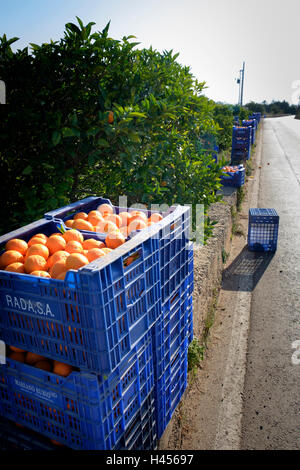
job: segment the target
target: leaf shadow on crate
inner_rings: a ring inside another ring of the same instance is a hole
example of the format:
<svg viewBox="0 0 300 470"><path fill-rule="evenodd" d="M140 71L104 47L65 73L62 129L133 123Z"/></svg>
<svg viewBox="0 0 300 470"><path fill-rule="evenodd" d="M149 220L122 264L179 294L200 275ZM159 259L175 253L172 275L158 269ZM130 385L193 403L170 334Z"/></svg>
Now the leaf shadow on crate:
<svg viewBox="0 0 300 470"><path fill-rule="evenodd" d="M222 287L224 290L235 291L253 291L253 290L263 275L274 256L274 253L258 252L249 251L246 245L239 254L227 268L223 270L222 277Z"/></svg>

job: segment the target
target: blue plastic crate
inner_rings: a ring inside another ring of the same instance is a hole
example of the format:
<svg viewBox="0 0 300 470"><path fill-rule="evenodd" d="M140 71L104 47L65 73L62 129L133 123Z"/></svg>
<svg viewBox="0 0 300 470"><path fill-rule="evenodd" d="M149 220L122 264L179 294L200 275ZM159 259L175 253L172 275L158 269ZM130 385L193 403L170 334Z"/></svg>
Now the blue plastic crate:
<svg viewBox="0 0 300 470"><path fill-rule="evenodd" d="M156 407L157 415L157 428L158 438L160 439L173 415L173 414L185 391L187 386L187 368L188 364L187 355L187 347L185 344L185 347L179 348L176 354L172 358L161 377L157 380L157 384L155 388Z"/></svg>
<svg viewBox="0 0 300 470"><path fill-rule="evenodd" d="M59 450L60 448L51 443L49 439L35 432L25 428L21 428L11 421L0 417L0 450L30 450L34 451L41 450L39 451L52 450Z"/></svg>
<svg viewBox="0 0 300 470"><path fill-rule="evenodd" d="M221 177L221 182L223 186L241 187L245 182L245 168L241 168L236 172L227 172L222 174Z"/></svg>
<svg viewBox="0 0 300 470"><path fill-rule="evenodd" d="M8 272L0 269L0 338L9 344L79 367L84 370L105 374L111 372L130 351L135 344L154 324L161 312L160 274L159 267L159 241L154 237L149 237L147 232L139 234L109 254L96 260L77 271L69 270L64 281ZM42 220L0 238L1 245L11 238L19 237L27 241L35 233L41 232L48 235L58 230L55 222L43 219ZM84 237L102 238L90 233ZM127 265L132 256L134 260L131 264Z"/></svg>
<svg viewBox="0 0 300 470"><path fill-rule="evenodd" d="M162 309L162 313L158 320L152 328L153 340L153 359L156 379L160 378L170 363L175 353L181 348L187 346L187 340L189 332L188 315L189 311L188 307L189 293L188 277L178 289L175 293L173 297L164 303Z"/></svg>
<svg viewBox="0 0 300 470"><path fill-rule="evenodd" d="M251 135L251 131L248 128L248 126L233 126L232 137L233 139L238 138L249 140L250 140Z"/></svg>
<svg viewBox="0 0 300 470"><path fill-rule="evenodd" d="M160 264L161 274L160 273L162 303L171 297L177 288L186 277L188 272L188 264L186 247L189 242L191 212L189 206L172 206L169 210L162 212L163 220L140 232L148 233L148 237L159 239ZM109 200L98 197L89 197L65 207L45 214L46 218L53 219L62 224L76 213L83 211L88 212L96 209L104 201L112 205L113 209L117 213L128 210L128 208L113 206ZM154 211L138 209L146 213L148 218ZM95 232L80 231L85 235L95 234ZM134 211L134 208L129 209Z"/></svg>
<svg viewBox="0 0 300 470"><path fill-rule="evenodd" d="M139 437L142 431L142 424L145 424L145 416L149 417L153 431L152 435L155 440L156 424L154 418L153 408L154 402L154 382L151 332L148 332L131 351L128 357L121 363L117 369L106 378L102 378L98 375L81 372L73 372L65 378L7 358L7 364L0 366L0 415L25 426L43 435L56 440L73 449L90 450L108 450L116 448L130 448L131 443Z"/></svg>
<svg viewBox="0 0 300 470"><path fill-rule="evenodd" d="M194 244L190 243L189 248L189 266L188 287L188 316L187 314L188 320L188 333L187 331L188 339L188 345L190 344L193 339L193 301L194 279L194 275L193 268L194 270L193 253L193 245Z"/></svg>
<svg viewBox="0 0 300 470"><path fill-rule="evenodd" d="M275 209L257 208L252 208L249 210L248 231L248 246L251 251L256 251L275 252L277 248L278 235L279 221L279 216Z"/></svg>
<svg viewBox="0 0 300 470"><path fill-rule="evenodd" d="M232 148L231 153L231 163L233 164L237 164L246 160L249 160L251 156L251 149L238 149Z"/></svg>

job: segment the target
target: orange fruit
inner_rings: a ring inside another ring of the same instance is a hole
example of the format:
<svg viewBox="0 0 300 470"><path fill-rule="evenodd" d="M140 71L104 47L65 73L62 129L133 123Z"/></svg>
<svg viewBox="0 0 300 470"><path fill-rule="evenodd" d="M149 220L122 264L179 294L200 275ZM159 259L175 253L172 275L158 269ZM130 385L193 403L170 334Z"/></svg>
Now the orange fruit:
<svg viewBox="0 0 300 470"><path fill-rule="evenodd" d="M118 228L121 227L122 223L122 220L120 216L116 214L107 214L104 216L105 220L113 222Z"/></svg>
<svg viewBox="0 0 300 470"><path fill-rule="evenodd" d="M59 280L64 280L67 273L67 271L64 271L62 272L58 275L56 279Z"/></svg>
<svg viewBox="0 0 300 470"><path fill-rule="evenodd" d="M5 248L7 251L10 250L18 251L20 253L24 256L25 255L28 248L28 244L23 240L19 239L12 239L6 243Z"/></svg>
<svg viewBox="0 0 300 470"><path fill-rule="evenodd" d="M77 241L70 241L66 244L65 251L66 251L71 254L72 253L81 253L83 252L83 248L81 243Z"/></svg>
<svg viewBox="0 0 300 470"><path fill-rule="evenodd" d="M114 119L114 115L113 111L109 111L108 116L108 123L111 124L113 123Z"/></svg>
<svg viewBox="0 0 300 470"><path fill-rule="evenodd" d="M50 442L55 445L58 446L64 446L64 444L60 442L53 439L50 439Z"/></svg>
<svg viewBox="0 0 300 470"><path fill-rule="evenodd" d="M71 365L56 361L54 361L53 373L54 373L61 376L66 377L73 371L73 367Z"/></svg>
<svg viewBox="0 0 300 470"><path fill-rule="evenodd" d="M26 260L29 256L34 255L38 255L42 256L45 260L47 260L49 256L49 251L47 247L47 246L40 244L35 244L28 248L28 250L26 254Z"/></svg>
<svg viewBox="0 0 300 470"><path fill-rule="evenodd" d="M122 221L121 226L126 226L130 223L132 215L131 217L130 213L126 212L122 212L118 214Z"/></svg>
<svg viewBox="0 0 300 470"><path fill-rule="evenodd" d="M37 368L41 369L45 371L51 372L52 370L52 365L50 361L46 360L41 360L39 361L38 361L33 365Z"/></svg>
<svg viewBox="0 0 300 470"><path fill-rule="evenodd" d="M98 211L91 211L88 216L88 222L92 224L92 226L97 226L97 224L101 221L103 221L103 217L101 213Z"/></svg>
<svg viewBox="0 0 300 470"><path fill-rule="evenodd" d="M89 261L87 257L82 254L78 253L72 253L66 260L65 262L67 270L72 269L76 270L80 268L89 263Z"/></svg>
<svg viewBox="0 0 300 470"><path fill-rule="evenodd" d="M142 220L138 218L139 219L133 220L131 221L128 227L128 233L131 233L132 231L139 230L143 229L147 227L146 223Z"/></svg>
<svg viewBox="0 0 300 470"><path fill-rule="evenodd" d="M52 278L57 279L58 276L62 273L67 271L66 264L66 259L62 259L56 262L50 269L49 273L51 277Z"/></svg>
<svg viewBox="0 0 300 470"><path fill-rule="evenodd" d="M15 352L20 352L25 353L26 351L20 348L13 346L9 346L10 349Z"/></svg>
<svg viewBox="0 0 300 470"><path fill-rule="evenodd" d="M155 225L153 224L156 222L149 221L147 222L147 226Z"/></svg>
<svg viewBox="0 0 300 470"><path fill-rule="evenodd" d="M49 270L57 261L61 260L65 260L69 255L70 254L66 251L62 250L58 251L57 251L52 255L48 258L47 263L47 270Z"/></svg>
<svg viewBox="0 0 300 470"><path fill-rule="evenodd" d="M93 231L93 225L89 222L87 220L81 219L77 218L79 219L74 220L74 222L72 226L73 229L82 230Z"/></svg>
<svg viewBox="0 0 300 470"><path fill-rule="evenodd" d="M24 261L23 255L18 251L14 250L8 250L1 255L0 259L0 263L1 269L2 269L6 268L9 264L20 262L18 263L23 263Z"/></svg>
<svg viewBox="0 0 300 470"><path fill-rule="evenodd" d="M89 261L90 262L91 262L96 259L105 255L105 254L102 250L102 249L97 248L93 248L89 250L88 249L86 256Z"/></svg>
<svg viewBox="0 0 300 470"><path fill-rule="evenodd" d="M25 357L25 363L26 363L30 365L36 364L35 363L40 361L47 360L46 358L42 356L32 352L27 352L26 356Z"/></svg>
<svg viewBox="0 0 300 470"><path fill-rule="evenodd" d="M46 269L47 263L44 257L43 257L39 255L32 255L27 257L24 264L25 270L26 273L30 273L34 271L45 271Z"/></svg>
<svg viewBox="0 0 300 470"><path fill-rule="evenodd" d="M34 275L40 277L51 278L50 274L46 271L38 270L34 270L36 271L33 271L29 274Z"/></svg>
<svg viewBox="0 0 300 470"><path fill-rule="evenodd" d="M105 204L101 204L97 209L103 216L105 214L108 213L112 214L114 211L112 206L108 204L104 203Z"/></svg>
<svg viewBox="0 0 300 470"><path fill-rule="evenodd" d="M37 233L39 234L35 234L34 237L42 238L43 239L47 241L48 238L45 234L41 233Z"/></svg>
<svg viewBox="0 0 300 470"><path fill-rule="evenodd" d="M6 266L5 270L10 272L21 273L25 273L25 271L24 264L19 262L14 262L16 263L11 263L10 265Z"/></svg>
<svg viewBox="0 0 300 470"><path fill-rule="evenodd" d="M145 221L146 223L147 221L147 216L144 212L136 210L131 212L130 213L131 217L131 221L138 217Z"/></svg>
<svg viewBox="0 0 300 470"><path fill-rule="evenodd" d="M49 248L50 255L53 255L55 252L65 250L66 245L66 241L64 238L64 237L57 235L53 235L48 239L47 244L48 250Z"/></svg>
<svg viewBox="0 0 300 470"><path fill-rule="evenodd" d="M124 236L120 231L116 232L109 232L105 240L106 246L109 248L114 249L120 246L125 243L126 240Z"/></svg>
<svg viewBox="0 0 300 470"><path fill-rule="evenodd" d="M67 230L63 235L63 239L64 238L66 242L73 241L77 241L81 243L84 241L84 237L83 236L79 231L74 229L69 229L71 230Z"/></svg>
<svg viewBox="0 0 300 470"><path fill-rule="evenodd" d="M84 212L78 212L78 213L74 215L73 220L80 219L87 220L88 218L88 214Z"/></svg>
<svg viewBox="0 0 300 470"><path fill-rule="evenodd" d="M47 240L43 238L36 236L32 237L28 242L28 247L30 247L35 244L41 244L45 245L47 244Z"/></svg>
<svg viewBox="0 0 300 470"><path fill-rule="evenodd" d="M128 236L128 228L127 226L123 226L121 227L120 228L120 232L126 239Z"/></svg>
<svg viewBox="0 0 300 470"><path fill-rule="evenodd" d="M163 218L161 214L157 213L153 213L148 219L148 221L156 223L157 222L161 221Z"/></svg>
<svg viewBox="0 0 300 470"><path fill-rule="evenodd" d="M82 244L83 249L85 250L89 250L93 248L101 248L105 246L105 245L102 241L91 238L90 239L86 239Z"/></svg>
<svg viewBox="0 0 300 470"><path fill-rule="evenodd" d="M64 223L66 227L71 228L73 226L74 220L75 219L70 219L64 222Z"/></svg>
<svg viewBox="0 0 300 470"><path fill-rule="evenodd" d="M104 220L104 221L99 223L97 226L97 232L103 233L107 233L111 231L117 231L118 229L117 225L111 221L107 220L109 221Z"/></svg>
<svg viewBox="0 0 300 470"><path fill-rule="evenodd" d="M56 236L54 237L58 236L63 237L63 234L60 232L56 232L52 234L48 237L50 238Z"/></svg>
<svg viewBox="0 0 300 470"><path fill-rule="evenodd" d="M13 352L7 356L11 359L15 360L16 361L24 363L25 361L25 354L21 352Z"/></svg>

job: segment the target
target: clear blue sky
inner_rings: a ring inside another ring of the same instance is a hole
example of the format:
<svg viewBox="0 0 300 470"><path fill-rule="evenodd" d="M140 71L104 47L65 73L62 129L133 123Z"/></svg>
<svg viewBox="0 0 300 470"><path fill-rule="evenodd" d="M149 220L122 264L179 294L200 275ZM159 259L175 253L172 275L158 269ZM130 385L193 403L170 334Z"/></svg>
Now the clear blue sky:
<svg viewBox="0 0 300 470"><path fill-rule="evenodd" d="M196 78L207 83L206 95L216 100L236 103L238 98L238 87L235 81L244 59L246 63L244 102L278 99L291 102L298 88L300 96L300 62L299 58L300 28L300 0L294 0L153 0L0 0L0 34L6 33L8 37L16 36L20 38L15 48L25 47L31 42L40 43L58 39L62 36L65 22L76 22L77 15L86 23L92 21L96 22L95 30L101 30L111 19L110 36L120 40L125 35L134 34L141 43L139 47L147 47L151 45L159 51L172 49L180 54L177 60L184 65L189 65Z"/></svg>

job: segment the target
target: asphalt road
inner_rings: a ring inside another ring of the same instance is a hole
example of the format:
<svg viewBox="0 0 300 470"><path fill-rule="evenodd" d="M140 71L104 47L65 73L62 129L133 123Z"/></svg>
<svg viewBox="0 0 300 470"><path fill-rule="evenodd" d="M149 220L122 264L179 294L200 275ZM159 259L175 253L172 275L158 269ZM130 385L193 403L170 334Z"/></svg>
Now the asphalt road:
<svg viewBox="0 0 300 470"><path fill-rule="evenodd" d="M298 364L293 342L300 341L300 120L296 120L291 117L264 119L263 126L262 157L258 205L262 208L275 208L280 216L278 247L274 256L270 257L263 273L260 273L252 293L251 311L243 407L241 449L300 449L300 364Z"/></svg>

